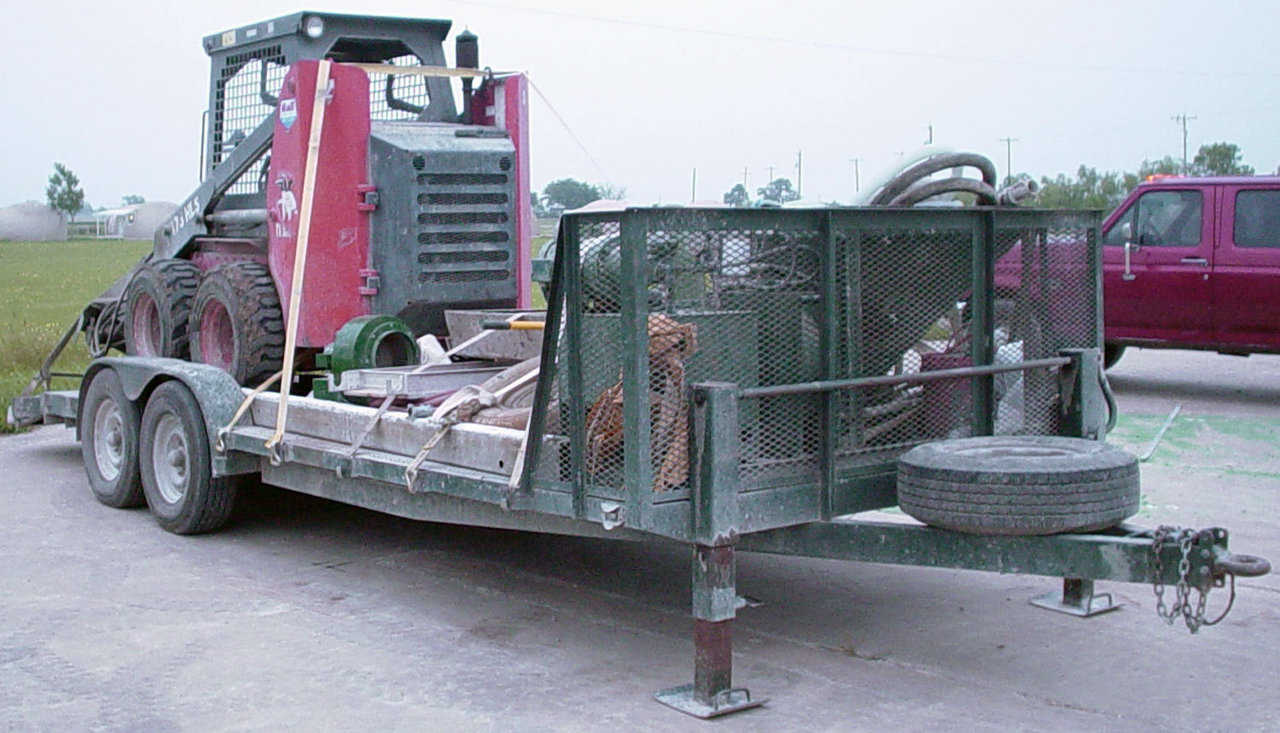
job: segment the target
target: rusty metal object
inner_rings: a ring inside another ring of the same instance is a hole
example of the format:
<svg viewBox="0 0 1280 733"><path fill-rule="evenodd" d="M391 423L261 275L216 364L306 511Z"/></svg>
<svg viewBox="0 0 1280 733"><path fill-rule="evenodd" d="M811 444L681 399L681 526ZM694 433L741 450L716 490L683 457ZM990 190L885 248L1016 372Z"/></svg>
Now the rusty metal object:
<svg viewBox="0 0 1280 733"><path fill-rule="evenodd" d="M685 378L684 361L697 350L696 325L682 323L661 314L650 314L648 320L650 386L649 390L653 455L657 468L654 479L654 491L663 491L685 483L689 468L688 442L689 428L688 412L683 406ZM607 457L621 450L623 445L623 387L621 376L618 382L604 391L589 408L587 419L587 471L595 473Z"/></svg>

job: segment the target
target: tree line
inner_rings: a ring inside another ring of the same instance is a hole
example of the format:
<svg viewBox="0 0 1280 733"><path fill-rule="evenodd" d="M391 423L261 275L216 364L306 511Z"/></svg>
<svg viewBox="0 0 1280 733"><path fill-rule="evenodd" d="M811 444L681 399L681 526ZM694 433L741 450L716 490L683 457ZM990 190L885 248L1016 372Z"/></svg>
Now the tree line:
<svg viewBox="0 0 1280 733"><path fill-rule="evenodd" d="M1192 160L1184 167L1183 162L1170 156L1155 160L1144 160L1135 171L1101 171L1083 164L1078 167L1074 178L1064 174L1040 179L1041 189L1038 197L1032 205L1049 208L1111 209L1118 205L1137 185L1149 177L1159 175L1224 176L1246 176L1255 174L1255 169L1243 163L1241 150L1235 143L1219 142L1201 146ZM1024 174L1021 178L1032 178Z"/></svg>

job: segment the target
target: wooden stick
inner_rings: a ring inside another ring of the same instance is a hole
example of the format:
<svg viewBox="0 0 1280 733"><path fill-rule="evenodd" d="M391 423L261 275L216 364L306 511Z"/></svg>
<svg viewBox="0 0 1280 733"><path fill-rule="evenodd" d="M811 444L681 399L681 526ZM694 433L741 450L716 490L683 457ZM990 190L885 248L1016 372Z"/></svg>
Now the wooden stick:
<svg viewBox="0 0 1280 733"><path fill-rule="evenodd" d="M299 230L295 248L281 386L274 434L265 442L265 447L272 450L279 444L285 431L288 411L288 396L292 383L296 337L311 224L315 185L318 177L317 171L331 62L327 60L321 60L318 65L309 141L303 178L302 197L299 214Z"/></svg>

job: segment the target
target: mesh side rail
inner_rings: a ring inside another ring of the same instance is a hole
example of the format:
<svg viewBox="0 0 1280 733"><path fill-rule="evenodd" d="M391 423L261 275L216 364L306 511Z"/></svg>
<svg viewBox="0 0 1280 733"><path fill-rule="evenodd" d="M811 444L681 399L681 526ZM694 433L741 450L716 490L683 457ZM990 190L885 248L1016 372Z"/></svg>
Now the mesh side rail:
<svg viewBox="0 0 1280 733"><path fill-rule="evenodd" d="M680 208L565 215L561 220L538 407L546 413L542 454L528 472L533 483L586 496L655 505L689 498L691 469L690 388L700 382L736 384L744 396L739 408L742 491L830 483L837 474L891 461L903 450L928 440L976 434L1058 433L1059 385L1054 373L1061 349L1101 346L1097 213L978 209L701 210ZM770 386L866 379L838 389L770 391ZM948 372L947 378L916 378L934 370Z"/></svg>

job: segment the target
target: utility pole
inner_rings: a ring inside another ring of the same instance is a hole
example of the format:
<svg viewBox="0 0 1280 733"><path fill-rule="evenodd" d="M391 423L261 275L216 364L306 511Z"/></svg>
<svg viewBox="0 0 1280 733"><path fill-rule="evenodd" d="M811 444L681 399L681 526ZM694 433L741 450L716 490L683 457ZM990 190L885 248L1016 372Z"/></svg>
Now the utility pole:
<svg viewBox="0 0 1280 733"><path fill-rule="evenodd" d="M933 131L933 126L931 122L927 126L928 133L928 137L924 144L927 145L932 145L934 140Z"/></svg>
<svg viewBox="0 0 1280 733"><path fill-rule="evenodd" d="M772 183L774 179L774 172L775 166L769 164L768 169L768 179L766 183L766 186Z"/></svg>
<svg viewBox="0 0 1280 733"><path fill-rule="evenodd" d="M1007 137L999 139L1006 144L1006 181L1007 183L1012 181L1012 174L1013 170L1011 162L1011 147L1013 143L1019 141L1018 138Z"/></svg>
<svg viewBox="0 0 1280 733"><path fill-rule="evenodd" d="M855 193L859 193L860 189L859 158L850 158L849 160L853 165L855 184Z"/></svg>
<svg viewBox="0 0 1280 733"><path fill-rule="evenodd" d="M1188 122L1198 118L1195 116L1189 116L1184 112L1183 114L1171 116L1171 120L1177 122L1181 125L1182 137L1182 152L1183 172L1185 176L1189 171L1187 152L1188 126Z"/></svg>
<svg viewBox="0 0 1280 733"><path fill-rule="evenodd" d="M797 181L796 192L797 196L800 196L802 192L802 151L797 151L797 162L796 166L797 172Z"/></svg>
<svg viewBox="0 0 1280 733"><path fill-rule="evenodd" d="M696 202L696 193L697 179L696 166L692 170L691 197L690 202L692 203Z"/></svg>
<svg viewBox="0 0 1280 733"><path fill-rule="evenodd" d="M743 180L742 182L743 188L749 191L748 184L748 167L744 165L743 172Z"/></svg>

